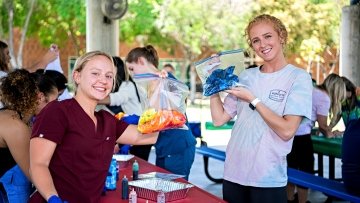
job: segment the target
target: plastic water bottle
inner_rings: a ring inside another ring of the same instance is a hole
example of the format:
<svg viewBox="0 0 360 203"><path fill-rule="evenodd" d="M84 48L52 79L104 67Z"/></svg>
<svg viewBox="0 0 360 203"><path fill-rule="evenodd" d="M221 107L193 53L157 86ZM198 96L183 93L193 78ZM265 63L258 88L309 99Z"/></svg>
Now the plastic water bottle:
<svg viewBox="0 0 360 203"><path fill-rule="evenodd" d="M111 178L111 173L112 172L108 171L107 176L105 182L105 190L110 190Z"/></svg>
<svg viewBox="0 0 360 203"><path fill-rule="evenodd" d="M134 189L135 188L133 188L130 193L129 196L129 203L137 203L137 195Z"/></svg>
<svg viewBox="0 0 360 203"><path fill-rule="evenodd" d="M105 185L107 190L115 190L116 188L116 161L117 163L116 159L112 159L109 167L108 176L107 175Z"/></svg>
<svg viewBox="0 0 360 203"><path fill-rule="evenodd" d="M138 160L135 160L132 166L133 178L133 180L138 180L139 166L138 162L136 161Z"/></svg>
<svg viewBox="0 0 360 203"><path fill-rule="evenodd" d="M125 175L122 180L122 199L128 199L128 189L129 191L128 186L128 179L126 177L126 175Z"/></svg>
<svg viewBox="0 0 360 203"><path fill-rule="evenodd" d="M158 195L157 196L157 203L166 203L165 197L165 193L163 191L159 191Z"/></svg>

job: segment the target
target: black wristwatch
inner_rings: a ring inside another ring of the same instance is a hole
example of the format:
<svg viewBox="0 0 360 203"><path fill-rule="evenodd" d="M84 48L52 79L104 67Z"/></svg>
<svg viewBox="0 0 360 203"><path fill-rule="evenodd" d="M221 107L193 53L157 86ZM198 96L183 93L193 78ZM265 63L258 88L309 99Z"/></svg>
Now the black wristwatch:
<svg viewBox="0 0 360 203"><path fill-rule="evenodd" d="M253 110L257 109L256 108L256 106L261 100L259 98L255 98L254 100L249 103L249 107Z"/></svg>

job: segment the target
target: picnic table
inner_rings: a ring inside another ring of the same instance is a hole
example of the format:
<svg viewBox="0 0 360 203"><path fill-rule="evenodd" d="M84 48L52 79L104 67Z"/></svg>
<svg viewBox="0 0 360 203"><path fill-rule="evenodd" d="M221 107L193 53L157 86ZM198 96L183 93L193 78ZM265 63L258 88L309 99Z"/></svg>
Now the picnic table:
<svg viewBox="0 0 360 203"><path fill-rule="evenodd" d="M324 176L323 169L323 160L324 156L328 156L329 158L329 179L335 179L335 158L339 158L341 159L342 138L327 138L324 136L312 135L311 137L313 145L314 151L314 153L317 153L318 157L318 169L317 171L319 176Z"/></svg>
<svg viewBox="0 0 360 203"><path fill-rule="evenodd" d="M314 128L312 131L312 135L311 137L313 145L314 151L314 153L316 153L318 157L318 170L315 172L318 172L319 176L324 176L324 168L323 170L324 162L323 160L325 155L329 157L329 179L335 179L335 158L339 158L341 159L342 138L327 138L324 136L315 135L318 128ZM214 126L212 122L210 121L205 122L205 129L208 130L221 130L232 129L233 126L235 122L231 120L231 121L228 122L221 126Z"/></svg>
<svg viewBox="0 0 360 203"><path fill-rule="evenodd" d="M125 174L129 179L130 182L132 179L132 163L137 160L139 167L139 174L149 173L152 172L156 172L169 173L169 172L148 162L137 157L131 159L129 164L125 167L120 169L119 175L120 179L117 183L116 190L112 191L107 191L105 196L101 196L101 203L127 203L130 201L121 199L121 190L122 188L121 183L121 179ZM186 203L200 202L215 203L225 203L227 202L218 197L198 187L195 186L191 188L187 194L186 198L173 201L171 202L175 203L179 202ZM183 178L175 180L184 183L190 183ZM145 203L146 201L145 199L139 198L137 200L138 203ZM154 202L149 200L149 203Z"/></svg>

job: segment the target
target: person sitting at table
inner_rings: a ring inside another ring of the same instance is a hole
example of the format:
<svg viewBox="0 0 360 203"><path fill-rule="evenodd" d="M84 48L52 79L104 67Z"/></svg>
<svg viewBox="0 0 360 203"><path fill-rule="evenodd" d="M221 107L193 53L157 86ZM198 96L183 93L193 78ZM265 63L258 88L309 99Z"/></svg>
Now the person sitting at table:
<svg viewBox="0 0 360 203"><path fill-rule="evenodd" d="M344 133L342 143L342 179L346 188L348 192L354 195L360 196L360 138L360 118L350 121Z"/></svg>
<svg viewBox="0 0 360 203"><path fill-rule="evenodd" d="M321 132L327 137L333 137L332 127L337 123L336 119L334 115L340 115L341 111L341 103L345 98L345 84L341 77L335 74L330 74L321 85L313 87L312 98L312 114L311 119L301 123L295 135L291 152L287 156L288 167L296 169L313 174L314 172L314 158L313 154L314 152L311 137L311 131L315 124L315 122L318 122L320 132ZM307 202L308 194L308 189L300 186L296 186L291 183L287 183L287 190L288 202L296 202L303 203ZM329 112L331 121L329 126L327 123ZM295 189L296 187L297 194L295 194Z"/></svg>
<svg viewBox="0 0 360 203"><path fill-rule="evenodd" d="M93 51L84 54L78 58L75 64L72 76L75 83L75 94L73 98L61 101L54 101L50 103L37 115L32 132L30 143L30 175L37 190L28 202L61 202L65 200L69 202L100 202L100 197L103 190L115 143L132 144L149 144L157 142L158 133L143 135L138 132L136 125L130 125L121 120L116 119L112 114L103 110L95 111L96 105L110 93L116 80L116 70L111 56L101 51ZM160 73L160 77L166 77Z"/></svg>
<svg viewBox="0 0 360 203"><path fill-rule="evenodd" d="M346 128L350 122L350 121L355 120L360 118L360 94L358 97L356 94L356 88L357 88L349 79L344 76L342 76L343 81L344 80L346 87L346 99L342 104L342 113L337 115L337 121L339 121L341 117L342 118L345 126ZM343 132L338 131L337 134L339 135L343 134Z"/></svg>

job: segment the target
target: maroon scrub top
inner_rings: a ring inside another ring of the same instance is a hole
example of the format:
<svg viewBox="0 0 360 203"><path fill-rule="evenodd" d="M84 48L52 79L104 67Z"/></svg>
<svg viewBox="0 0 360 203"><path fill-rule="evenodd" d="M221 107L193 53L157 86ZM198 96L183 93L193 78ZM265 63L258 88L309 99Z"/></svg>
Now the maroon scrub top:
<svg viewBox="0 0 360 203"><path fill-rule="evenodd" d="M82 202L92 203L93 202L99 202L104 185L116 141L125 130L129 124L118 120L108 112L102 110L95 113L97 120L97 127L75 99L69 99L60 102L56 101L49 103L40 113L37 117L32 132L32 138L39 137L50 140L58 144L51 159L49 167L55 186L60 198L71 203ZM31 198L35 200L39 198Z"/></svg>

